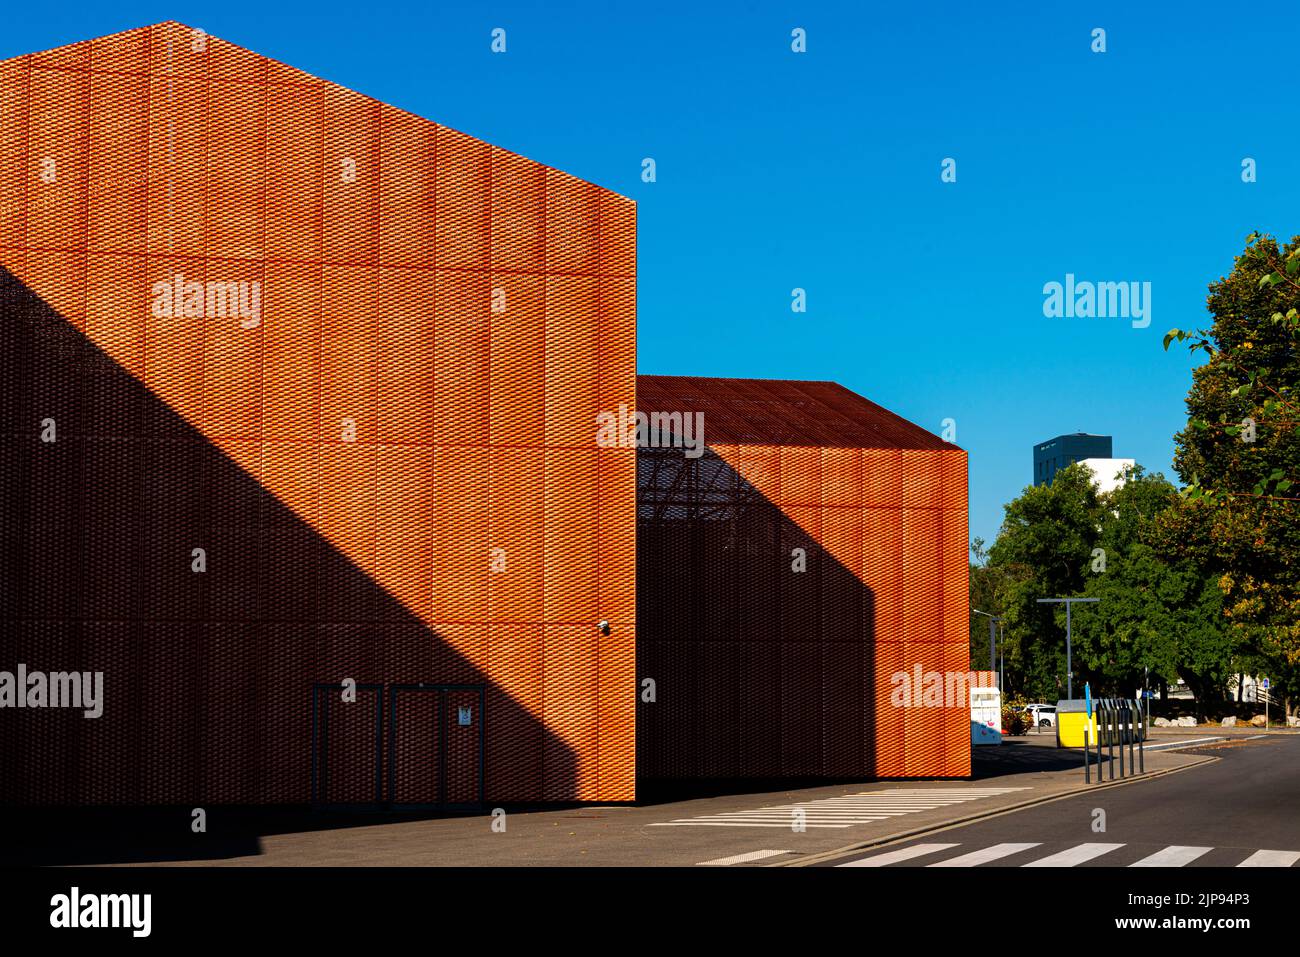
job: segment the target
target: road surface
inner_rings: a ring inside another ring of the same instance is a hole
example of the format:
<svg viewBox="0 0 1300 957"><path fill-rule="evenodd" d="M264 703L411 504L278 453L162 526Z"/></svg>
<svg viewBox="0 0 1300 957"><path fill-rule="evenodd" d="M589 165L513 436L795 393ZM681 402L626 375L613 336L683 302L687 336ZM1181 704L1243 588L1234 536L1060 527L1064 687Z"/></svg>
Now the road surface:
<svg viewBox="0 0 1300 957"><path fill-rule="evenodd" d="M865 867L888 866L1172 866L1185 867L1295 866L1300 856L1300 735L1276 733L1204 746L1196 752L1218 756L1218 761L1164 777L1077 795L965 825L955 826L900 843L854 852L821 865Z"/></svg>

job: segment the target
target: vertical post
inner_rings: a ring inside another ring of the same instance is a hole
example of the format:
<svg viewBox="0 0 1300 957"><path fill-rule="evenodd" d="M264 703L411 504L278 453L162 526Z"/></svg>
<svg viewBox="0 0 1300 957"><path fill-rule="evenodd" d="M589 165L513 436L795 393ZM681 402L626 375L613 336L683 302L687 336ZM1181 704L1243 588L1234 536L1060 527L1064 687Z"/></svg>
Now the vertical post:
<svg viewBox="0 0 1300 957"><path fill-rule="evenodd" d="M1001 692L1005 687L1005 666L1004 668L1005 656L1003 625L1001 619L998 620L998 639L997 646L999 662L999 688Z"/></svg>
<svg viewBox="0 0 1300 957"><path fill-rule="evenodd" d="M989 622L989 671L996 674L995 643L995 636L996 622L995 618L991 616Z"/></svg>
<svg viewBox="0 0 1300 957"><path fill-rule="evenodd" d="M1071 616L1072 602L1066 600L1067 616L1067 698L1072 698L1072 660L1071 637Z"/></svg>
<svg viewBox="0 0 1300 957"><path fill-rule="evenodd" d="M1115 709L1119 749L1119 770L1121 779L1126 776L1125 771L1124 744L1125 744L1124 721L1124 711L1117 699Z"/></svg>
<svg viewBox="0 0 1300 957"><path fill-rule="evenodd" d="M1106 728L1108 776L1109 780L1114 780L1115 776L1114 761L1114 754L1113 711L1108 705L1105 710L1107 723Z"/></svg>
<svg viewBox="0 0 1300 957"><path fill-rule="evenodd" d="M1129 731L1128 751L1129 763L1129 776L1135 775L1135 747L1136 727L1134 707L1130 704L1125 707L1128 714L1127 726Z"/></svg>
<svg viewBox="0 0 1300 957"><path fill-rule="evenodd" d="M1102 760L1101 743L1101 735L1100 731L1102 722L1100 707L1099 704L1096 711L1097 718L1098 732L1096 739L1098 778L1100 784L1102 780L1102 775L1101 764Z"/></svg>
<svg viewBox="0 0 1300 957"><path fill-rule="evenodd" d="M1090 753L1091 749L1090 734L1090 716L1086 716L1084 733L1085 741L1084 755L1085 775L1085 784L1091 784L1090 767Z"/></svg>
<svg viewBox="0 0 1300 957"><path fill-rule="evenodd" d="M1142 720L1142 733L1138 740L1139 774L1145 774L1144 761L1144 743L1146 731L1146 720L1145 713L1143 713Z"/></svg>

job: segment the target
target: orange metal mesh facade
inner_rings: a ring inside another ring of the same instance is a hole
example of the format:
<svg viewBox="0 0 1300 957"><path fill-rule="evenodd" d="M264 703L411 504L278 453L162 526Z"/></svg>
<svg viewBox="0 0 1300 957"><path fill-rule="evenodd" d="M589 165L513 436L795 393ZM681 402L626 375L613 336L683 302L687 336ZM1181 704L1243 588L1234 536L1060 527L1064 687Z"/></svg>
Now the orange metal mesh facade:
<svg viewBox="0 0 1300 957"><path fill-rule="evenodd" d="M967 776L970 772L969 700L963 696L929 699L921 695L932 675L966 675L969 670L966 453L833 383L640 376L638 410L647 413L702 413L707 452L689 459L680 448L641 448L638 455L638 675L655 681L656 701L638 703L639 772L643 780L685 778ZM917 697L898 697L904 683Z"/></svg>
<svg viewBox="0 0 1300 957"><path fill-rule="evenodd" d="M330 798L369 799L373 779L398 782L412 801L436 800L427 770L391 759L453 746L437 786L464 797L481 769L488 800L632 800L635 791L635 450L596 447L596 412L635 404L635 204L601 188L170 22L0 63L0 263L3 281L3 631L0 667L105 672L104 716L92 721L66 710L10 712L0 724L0 800L23 803L300 802L311 797L314 756L330 763ZM439 703L401 700L414 722L387 736L391 686L419 682L487 687L483 768L453 717L476 699L448 692L449 726L427 719ZM359 690L356 704L329 707L330 738L314 753L313 684L351 680L380 690ZM44 420L57 422L57 441L41 441ZM206 571L193 571L193 549L205 549ZM221 305L223 289L249 313Z"/></svg>

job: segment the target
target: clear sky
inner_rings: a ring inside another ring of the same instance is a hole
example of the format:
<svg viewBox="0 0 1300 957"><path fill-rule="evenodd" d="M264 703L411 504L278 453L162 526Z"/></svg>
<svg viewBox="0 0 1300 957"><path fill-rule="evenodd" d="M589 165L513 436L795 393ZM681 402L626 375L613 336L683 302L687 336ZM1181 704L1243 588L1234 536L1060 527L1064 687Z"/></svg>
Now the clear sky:
<svg viewBox="0 0 1300 957"><path fill-rule="evenodd" d="M639 202L639 365L641 372L835 380L937 433L949 417L970 457L971 533L992 540L1006 502L1030 482L1032 444L1076 429L1114 435L1114 453L1171 475L1172 435L1181 426L1191 359L1160 348L1165 330L1204 321L1205 284L1228 271L1248 232L1300 233L1300 159L1294 110L1297 17L1224 3L681 3L547 2L396 5L356 2L63 3L10 7L0 37L0 59L172 18L628 195ZM1141 330L1124 318L1046 318L1043 286L1069 273L1081 280L1151 282L1151 323ZM491 30L506 29L507 53L491 53ZM790 311L794 287L807 290L807 313ZM807 31L807 53L791 52L791 30ZM657 161L657 183L640 180L644 157ZM1256 160L1258 182L1241 182L1245 157ZM943 159L956 160L956 183L941 182ZM1092 53L1094 27L1106 30L1106 53Z"/></svg>

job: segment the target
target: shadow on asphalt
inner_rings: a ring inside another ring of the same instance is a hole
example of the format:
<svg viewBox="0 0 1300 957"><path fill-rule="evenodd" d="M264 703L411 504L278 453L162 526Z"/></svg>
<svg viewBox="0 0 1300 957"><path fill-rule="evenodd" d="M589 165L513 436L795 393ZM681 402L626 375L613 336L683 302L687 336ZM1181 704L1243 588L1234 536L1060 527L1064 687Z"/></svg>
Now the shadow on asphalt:
<svg viewBox="0 0 1300 957"><path fill-rule="evenodd" d="M1000 745L993 745L972 747L972 781L1017 774L1046 772L1081 768L1083 763L1082 751L1058 748L1049 743L1004 739Z"/></svg>
<svg viewBox="0 0 1300 957"><path fill-rule="evenodd" d="M10 808L0 821L0 864L50 866L220 860L261 855L263 837L280 834L314 832L485 814L489 807L465 812L368 809L324 809L300 806L251 807L209 806L206 833L193 833L191 807ZM831 786L882 787L940 783L932 778L788 778L639 781L639 807L718 797L784 793ZM1083 759L1078 751L1058 749L1045 742L1006 740L1001 745L972 748L972 780L1080 768ZM600 805L574 803L506 806L511 812L589 810ZM943 779L958 785L962 779Z"/></svg>
<svg viewBox="0 0 1300 957"><path fill-rule="evenodd" d="M162 807L128 808L6 808L0 831L0 865L64 866L182 861L211 861L262 854L262 837L276 834L310 832L455 817L474 812L392 812L380 810L325 810L306 807L207 807L206 833L192 832L192 808Z"/></svg>
<svg viewBox="0 0 1300 957"><path fill-rule="evenodd" d="M786 792L841 785L858 785L867 786L911 780L894 778L884 781L868 778L762 778L674 780L638 782L638 806L653 806L709 798Z"/></svg>

